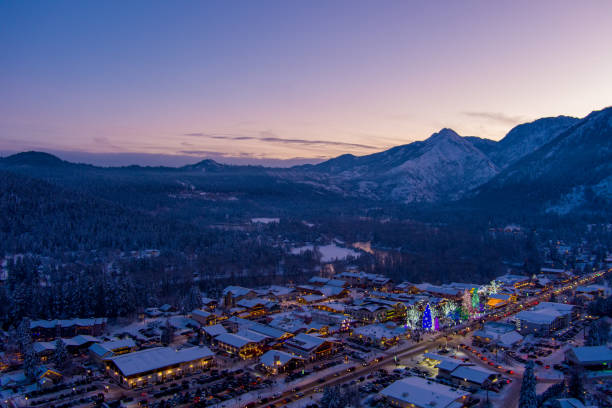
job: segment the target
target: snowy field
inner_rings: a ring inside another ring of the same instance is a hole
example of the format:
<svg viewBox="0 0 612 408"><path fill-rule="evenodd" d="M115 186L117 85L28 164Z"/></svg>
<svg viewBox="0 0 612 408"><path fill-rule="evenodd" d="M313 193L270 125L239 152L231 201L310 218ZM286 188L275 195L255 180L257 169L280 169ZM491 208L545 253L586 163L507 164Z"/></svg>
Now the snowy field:
<svg viewBox="0 0 612 408"><path fill-rule="evenodd" d="M298 247L291 249L291 254L297 255L307 251L315 251L319 253L321 257L320 260L325 263L334 261L339 260L344 260L350 257L357 257L361 256L361 253L352 249L341 247L334 244L328 244L330 245L320 246L307 245L300 247Z"/></svg>

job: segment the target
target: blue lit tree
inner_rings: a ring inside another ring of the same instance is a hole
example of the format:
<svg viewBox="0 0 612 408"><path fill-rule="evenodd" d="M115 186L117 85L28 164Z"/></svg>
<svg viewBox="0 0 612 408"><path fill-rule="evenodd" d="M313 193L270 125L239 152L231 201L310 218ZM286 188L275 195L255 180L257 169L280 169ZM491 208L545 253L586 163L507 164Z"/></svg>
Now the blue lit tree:
<svg viewBox="0 0 612 408"><path fill-rule="evenodd" d="M427 305L423 314L422 325L423 329L426 330L431 330L432 328L432 314L429 303Z"/></svg>

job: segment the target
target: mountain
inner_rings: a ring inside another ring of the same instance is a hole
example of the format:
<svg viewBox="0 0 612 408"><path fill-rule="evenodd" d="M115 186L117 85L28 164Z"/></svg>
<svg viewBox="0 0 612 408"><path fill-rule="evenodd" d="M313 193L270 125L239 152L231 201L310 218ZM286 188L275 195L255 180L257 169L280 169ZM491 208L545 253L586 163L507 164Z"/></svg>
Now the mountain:
<svg viewBox="0 0 612 408"><path fill-rule="evenodd" d="M458 198L465 192L484 183L497 174L498 168L482 151L450 129L445 128L431 136L426 140L395 147L385 151L365 156L344 155L316 165L296 167L280 174L293 180L313 185L350 196L361 196L383 201L416 202L428 202Z"/></svg>
<svg viewBox="0 0 612 408"><path fill-rule="evenodd" d="M591 211L602 211L607 209L612 199L612 107L593 112L583 119L577 121L548 143L505 168L501 173L476 190L475 199L482 202L514 205L529 206L541 211L564 214L580 209Z"/></svg>
<svg viewBox="0 0 612 408"><path fill-rule="evenodd" d="M487 153L491 159L500 167L506 167L550 142L566 130L577 123L580 119L566 116L543 118L532 122L519 125L515 127Z"/></svg>
<svg viewBox="0 0 612 408"><path fill-rule="evenodd" d="M0 158L0 164L10 166L20 166L43 167L63 167L71 165L73 163L66 162L55 156L44 152L29 151L12 155L5 158Z"/></svg>

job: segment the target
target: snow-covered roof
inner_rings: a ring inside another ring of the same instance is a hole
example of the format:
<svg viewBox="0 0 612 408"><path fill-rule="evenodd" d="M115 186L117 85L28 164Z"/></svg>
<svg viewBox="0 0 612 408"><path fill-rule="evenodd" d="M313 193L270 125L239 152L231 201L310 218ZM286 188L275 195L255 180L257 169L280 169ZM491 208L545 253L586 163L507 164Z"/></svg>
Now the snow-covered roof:
<svg viewBox="0 0 612 408"><path fill-rule="evenodd" d="M77 318L73 319L66 319L44 320L34 320L30 322L30 329L41 328L54 328L58 326L63 327L81 326L86 327L95 325L104 324L107 322L107 318Z"/></svg>
<svg viewBox="0 0 612 408"><path fill-rule="evenodd" d="M101 340L95 337L88 335L79 335L69 339L62 339L62 341L67 345L65 346L70 346L79 347L85 344L94 342L100 342Z"/></svg>
<svg viewBox="0 0 612 408"><path fill-rule="evenodd" d="M258 343L271 338L268 336L249 329L241 329L235 334L237 335Z"/></svg>
<svg viewBox="0 0 612 408"><path fill-rule="evenodd" d="M551 324L561 315L553 309L549 309L547 312L539 311L525 311L519 312L516 316L519 320L531 323L538 324Z"/></svg>
<svg viewBox="0 0 612 408"><path fill-rule="evenodd" d="M192 316L196 316L201 317L206 319L212 315L210 312L199 309L196 309L191 312Z"/></svg>
<svg viewBox="0 0 612 408"><path fill-rule="evenodd" d="M208 348L203 346L186 348L177 351L168 347L158 347L120 355L110 359L125 377L158 370L174 365L181 364L202 359L208 359L213 357L214 353Z"/></svg>
<svg viewBox="0 0 612 408"><path fill-rule="evenodd" d="M293 355L283 351L277 350L269 350L260 357L260 362L268 367L272 367L274 364L277 358L281 365L284 365L293 359L303 360L303 358L298 356Z"/></svg>
<svg viewBox="0 0 612 408"><path fill-rule="evenodd" d="M251 343L255 343L255 341L248 338L231 333L223 333L215 337L217 341L237 348L241 348Z"/></svg>
<svg viewBox="0 0 612 408"><path fill-rule="evenodd" d="M379 340L386 338L388 339L396 337L404 333L405 329L400 326L389 326L385 324L371 324L355 328L353 331L354 334L363 336Z"/></svg>
<svg viewBox="0 0 612 408"><path fill-rule="evenodd" d="M572 312L575 307L574 305L561 303L551 302L540 302L534 309L534 311L542 311L552 309L562 314L566 314Z"/></svg>
<svg viewBox="0 0 612 408"><path fill-rule="evenodd" d="M577 361L583 364L590 364L602 362L612 361L612 349L606 346L586 346L582 347L575 347L571 349L571 350L576 357Z"/></svg>
<svg viewBox="0 0 612 408"><path fill-rule="evenodd" d="M55 342L34 342L33 344L33 348L36 353L41 353L47 351L54 351L56 347L55 346Z"/></svg>
<svg viewBox="0 0 612 408"><path fill-rule="evenodd" d="M308 350L312 350L318 347L326 341L326 339L320 337L302 333L301 333L288 340L286 344L297 347L301 349Z"/></svg>
<svg viewBox="0 0 612 408"><path fill-rule="evenodd" d="M478 384L482 384L489 378L498 374L490 370L480 367L473 365L461 365L451 372L451 376L462 379Z"/></svg>
<svg viewBox="0 0 612 408"><path fill-rule="evenodd" d="M447 408L453 406L455 401L470 394L468 392L460 391L442 384L437 383L418 377L408 377L397 381L385 388L380 393L384 396L406 404L413 404L418 407L426 407Z"/></svg>
<svg viewBox="0 0 612 408"><path fill-rule="evenodd" d="M254 291L251 289L239 286L228 286L223 290L223 294L224 296L231 292L234 297L238 297L245 296Z"/></svg>
<svg viewBox="0 0 612 408"><path fill-rule="evenodd" d="M217 324L209 326L205 326L201 329L209 335L213 337L223 333L227 333L227 329L223 326L220 324Z"/></svg>

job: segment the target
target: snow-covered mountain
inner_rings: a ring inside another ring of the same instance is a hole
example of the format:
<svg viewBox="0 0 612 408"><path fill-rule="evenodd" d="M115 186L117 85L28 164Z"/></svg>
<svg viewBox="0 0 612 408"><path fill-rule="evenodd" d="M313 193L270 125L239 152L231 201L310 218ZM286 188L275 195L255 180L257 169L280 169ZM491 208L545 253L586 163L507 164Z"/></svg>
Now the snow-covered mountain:
<svg viewBox="0 0 612 408"><path fill-rule="evenodd" d="M498 168L482 151L450 129L443 129L426 140L395 147L382 152L360 157L344 155L317 165L296 167L285 173L286 177L348 195L403 202L428 202L457 198L467 191L484 183L498 173Z"/></svg>
<svg viewBox="0 0 612 408"><path fill-rule="evenodd" d="M532 122L519 125L515 127L501 140L486 151L486 147L480 147L490 157L492 161L502 168L506 167L550 142L570 127L577 123L580 119L566 116L559 116L557 117L542 118Z"/></svg>
<svg viewBox="0 0 612 408"><path fill-rule="evenodd" d="M532 204L545 211L564 214L581 207L596 211L609 205L612 200L612 107L593 112L583 119L579 120L548 143L505 168L500 174L478 189L476 197L481 201Z"/></svg>

